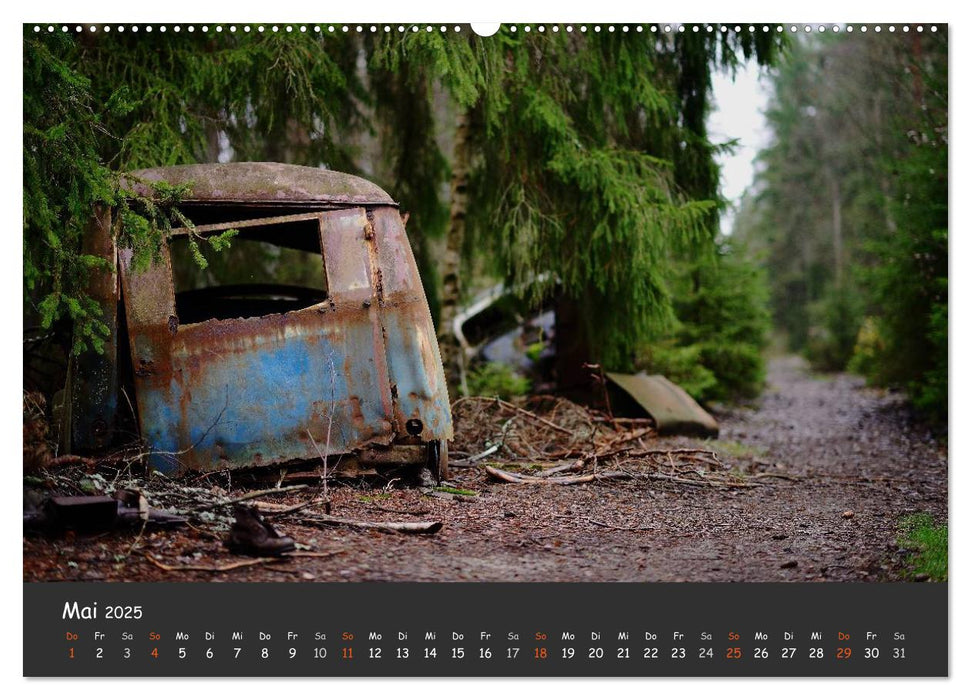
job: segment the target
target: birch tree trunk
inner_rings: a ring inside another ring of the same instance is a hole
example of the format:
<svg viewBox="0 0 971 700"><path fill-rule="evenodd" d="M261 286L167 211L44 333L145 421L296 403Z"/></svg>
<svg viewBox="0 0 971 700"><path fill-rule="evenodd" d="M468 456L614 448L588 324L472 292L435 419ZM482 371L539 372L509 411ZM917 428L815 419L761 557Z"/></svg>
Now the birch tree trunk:
<svg viewBox="0 0 971 700"><path fill-rule="evenodd" d="M458 390L466 394L464 353L454 332L453 324L458 311L461 298L461 286L460 282L462 249L465 236L470 165L469 116L468 111L461 111L457 117L452 167L449 222L446 233L446 248L442 265L442 291L440 320L438 330L438 338L446 377L452 396L458 396Z"/></svg>

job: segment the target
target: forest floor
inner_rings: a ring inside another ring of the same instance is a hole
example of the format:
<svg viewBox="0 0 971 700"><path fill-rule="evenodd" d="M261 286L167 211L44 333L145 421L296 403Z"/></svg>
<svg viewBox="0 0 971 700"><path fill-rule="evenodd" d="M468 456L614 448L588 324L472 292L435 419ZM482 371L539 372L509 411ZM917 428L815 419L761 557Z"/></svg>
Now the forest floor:
<svg viewBox="0 0 971 700"><path fill-rule="evenodd" d="M435 534L409 534L312 522L321 510L319 486L265 496L254 500L280 531L302 545L296 555L270 560L231 555L222 544L231 516L216 513L177 530L24 536L24 580L197 581L881 581L907 578L907 551L898 545L901 517L926 512L939 522L947 521L947 448L911 417L901 396L864 387L861 379L848 375L813 375L797 357L772 360L766 390L756 405L722 413L720 439L657 438L635 424L600 435L588 420L590 453L557 447L555 437L584 432L565 415L509 409L498 423L485 420L491 402L456 410L456 427L475 434L463 453L454 447L452 477L444 488L336 484L328 490L332 516L355 521L436 522L443 525ZM469 460L483 446L484 426L500 426L502 447L489 458ZM211 481L193 483L227 499L246 493L245 489ZM526 482L509 483L487 473L487 466L528 477ZM184 488L147 484L145 493L153 507L153 493ZM294 513L273 517L272 510L311 502ZM520 455L516 460L499 461L503 453ZM557 473L551 479L542 476L549 467ZM534 447L545 435L550 444Z"/></svg>

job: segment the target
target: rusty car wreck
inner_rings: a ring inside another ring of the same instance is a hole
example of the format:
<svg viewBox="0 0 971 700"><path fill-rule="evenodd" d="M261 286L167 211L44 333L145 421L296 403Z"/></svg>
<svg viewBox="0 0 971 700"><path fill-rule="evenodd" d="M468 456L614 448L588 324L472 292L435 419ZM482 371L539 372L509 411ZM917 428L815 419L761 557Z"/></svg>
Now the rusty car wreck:
<svg viewBox="0 0 971 700"><path fill-rule="evenodd" d="M427 466L438 479L447 477L447 442L452 436L450 409L437 341L422 285L397 204L382 190L364 179L323 169L267 163L234 163L156 168L134 173L133 189L150 196L153 182L191 186L179 207L195 226L173 230L155 260L144 269L134 266L132 250L116 247L111 211L98 214L88 251L108 259L113 270L91 284L91 294L100 302L111 333L104 353L83 355L72 363L65 395L64 433L72 450L102 449L121 440L126 416L134 414L139 435L148 448L150 467L165 474L299 463L330 456L369 466L384 464ZM235 229L229 250L211 255L222 277L193 265L184 248L190 237L197 240ZM260 246L261 274L222 256L247 246Z"/></svg>

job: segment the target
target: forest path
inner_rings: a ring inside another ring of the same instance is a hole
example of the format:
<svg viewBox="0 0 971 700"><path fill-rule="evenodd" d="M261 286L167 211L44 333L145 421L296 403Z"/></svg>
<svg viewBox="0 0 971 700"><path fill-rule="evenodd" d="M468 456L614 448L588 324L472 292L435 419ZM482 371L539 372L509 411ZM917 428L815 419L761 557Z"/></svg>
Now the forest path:
<svg viewBox="0 0 971 700"><path fill-rule="evenodd" d="M373 491L345 485L332 490L333 514L359 520L441 519L445 527L432 537L312 526L283 519L277 528L328 558L305 558L220 572L214 569L237 558L227 554L218 537L190 529L147 534L137 543L138 549L172 565L212 565L214 571L165 571L132 551L133 535L122 533L65 541L25 538L25 579L362 581L876 581L900 578L902 553L896 550L900 516L921 511L947 518L947 450L911 420L900 396L865 388L861 379L847 375L816 376L798 358L786 357L771 361L767 389L754 409L735 409L721 418L722 434L717 442L672 438L651 441L651 449L703 447L716 451L727 469L743 476L746 488L690 487L662 481L603 481L569 486L497 483L478 468L456 468L451 485L477 493L475 497L411 488Z"/></svg>

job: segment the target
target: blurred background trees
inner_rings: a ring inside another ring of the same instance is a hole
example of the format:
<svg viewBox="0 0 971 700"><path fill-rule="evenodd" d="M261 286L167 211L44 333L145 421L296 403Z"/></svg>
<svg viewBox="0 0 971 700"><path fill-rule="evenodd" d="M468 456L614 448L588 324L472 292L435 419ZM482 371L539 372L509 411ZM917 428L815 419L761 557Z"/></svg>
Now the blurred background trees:
<svg viewBox="0 0 971 700"><path fill-rule="evenodd" d="M742 206L733 236L758 254L769 279L774 326L783 333L789 349L805 353L816 368L828 371L851 369L865 374L874 384L906 388L919 406L941 420L947 416L947 347L948 205L947 38L944 30L933 33L832 33L796 41L773 78L768 121L773 140L760 155L760 171Z"/></svg>

